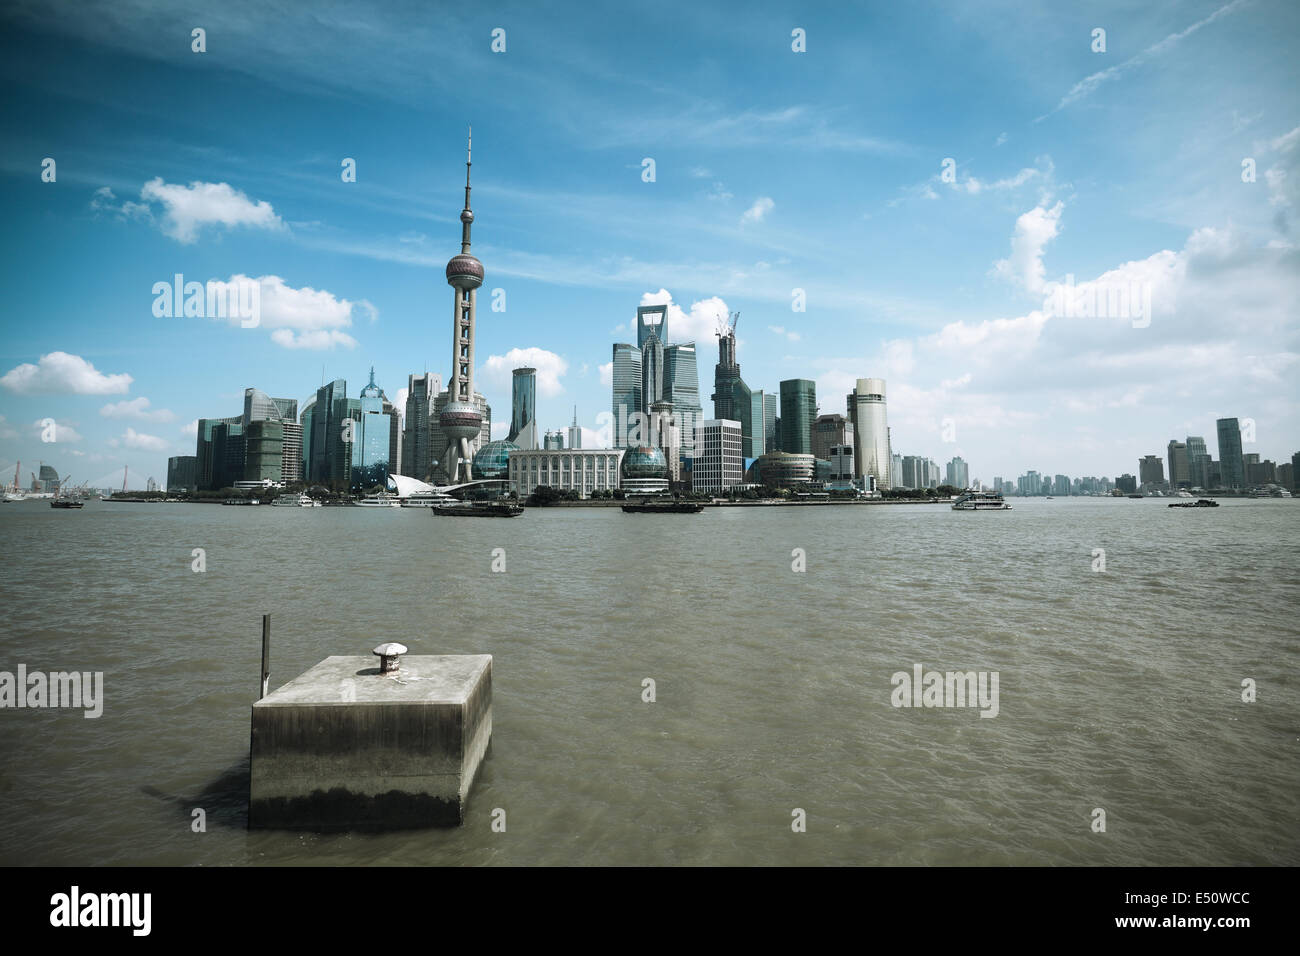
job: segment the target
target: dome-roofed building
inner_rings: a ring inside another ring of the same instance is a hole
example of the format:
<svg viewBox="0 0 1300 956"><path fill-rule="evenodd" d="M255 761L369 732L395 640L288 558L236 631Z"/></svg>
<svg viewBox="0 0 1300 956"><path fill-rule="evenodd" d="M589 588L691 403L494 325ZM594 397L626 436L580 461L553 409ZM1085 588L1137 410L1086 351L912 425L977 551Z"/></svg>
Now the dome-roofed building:
<svg viewBox="0 0 1300 956"><path fill-rule="evenodd" d="M661 448L640 446L627 449L623 457L620 468L620 485L628 495L665 493L669 489L667 460Z"/></svg>
<svg viewBox="0 0 1300 956"><path fill-rule="evenodd" d="M475 455L473 461L473 477L477 479L504 479L508 476L509 457L511 452L520 450L520 446L508 440L493 440L481 447Z"/></svg>
<svg viewBox="0 0 1300 956"><path fill-rule="evenodd" d="M767 453L754 460L749 471L748 480L772 488L793 488L809 484L816 479L816 460L812 454L797 454L776 451Z"/></svg>

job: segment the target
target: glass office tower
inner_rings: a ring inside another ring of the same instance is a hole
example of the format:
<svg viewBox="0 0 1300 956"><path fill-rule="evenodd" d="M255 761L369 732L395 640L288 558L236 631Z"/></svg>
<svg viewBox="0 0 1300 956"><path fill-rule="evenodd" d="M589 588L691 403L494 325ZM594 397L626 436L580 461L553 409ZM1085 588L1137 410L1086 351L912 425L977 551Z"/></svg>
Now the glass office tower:
<svg viewBox="0 0 1300 956"><path fill-rule="evenodd" d="M803 379L782 380L780 386L781 450L791 454L811 455L813 451L812 441L813 427L817 416L816 389L814 381Z"/></svg>

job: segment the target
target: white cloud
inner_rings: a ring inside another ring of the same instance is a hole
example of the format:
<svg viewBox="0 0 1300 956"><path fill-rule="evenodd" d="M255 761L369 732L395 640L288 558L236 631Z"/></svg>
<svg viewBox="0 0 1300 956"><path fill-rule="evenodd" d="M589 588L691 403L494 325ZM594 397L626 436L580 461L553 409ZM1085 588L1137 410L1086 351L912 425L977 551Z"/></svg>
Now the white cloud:
<svg viewBox="0 0 1300 956"><path fill-rule="evenodd" d="M271 340L277 344L289 349L323 350L341 345L351 349L357 346L357 341L348 334L332 330L319 330L296 332L290 329L278 329L272 333Z"/></svg>
<svg viewBox="0 0 1300 956"><path fill-rule="evenodd" d="M1049 209L1044 203L1018 217L1011 241L1011 253L1008 259L1000 260L993 265L995 273L1021 285L1029 291L1038 292L1043 291L1045 270L1042 257L1045 246L1058 234L1060 217L1063 209L1063 203L1059 201Z"/></svg>
<svg viewBox="0 0 1300 956"><path fill-rule="evenodd" d="M786 337L789 341L796 342L801 340L801 335L797 332L789 330L782 326L769 325L768 329L778 335Z"/></svg>
<svg viewBox="0 0 1300 956"><path fill-rule="evenodd" d="M598 366L599 377L599 381L602 386L607 386L612 387L612 370L613 362L611 361Z"/></svg>
<svg viewBox="0 0 1300 956"><path fill-rule="evenodd" d="M20 433L9 424L4 416L0 414L0 440L5 439L17 438Z"/></svg>
<svg viewBox="0 0 1300 956"><path fill-rule="evenodd" d="M129 426L126 432L122 435L120 440L126 447L148 451L163 451L169 449L169 442L159 437L137 432Z"/></svg>
<svg viewBox="0 0 1300 956"><path fill-rule="evenodd" d="M263 275L254 280L242 274L235 274L227 281L209 280L206 292L208 299L218 301L234 301L244 283L257 282L259 290L258 328L271 329L271 341L288 349L325 349L340 345L349 348L357 347L357 340L341 330L352 327L354 318L364 318L372 322L377 318L377 311L369 301L341 298L326 290L309 287L293 288L277 275ZM244 320L233 308L225 318L231 325L240 326Z"/></svg>
<svg viewBox="0 0 1300 956"><path fill-rule="evenodd" d="M91 210L96 213L102 212L111 214L122 220L132 219L152 220L152 211L148 205L133 202L128 200L120 203L110 187L105 186L95 191L90 204Z"/></svg>
<svg viewBox="0 0 1300 956"><path fill-rule="evenodd" d="M999 147L1005 143L1008 139L1008 134L1005 132L1001 132L997 138L994 144L995 147Z"/></svg>
<svg viewBox="0 0 1300 956"><path fill-rule="evenodd" d="M100 410L100 414L105 417L118 419L125 418L162 422L169 422L175 419L175 414L168 409L150 410L150 400L146 397L141 396L131 400L125 400L104 405Z"/></svg>
<svg viewBox="0 0 1300 956"><path fill-rule="evenodd" d="M409 386L404 386L398 390L394 399L393 403L400 417L404 419L406 406L410 391Z"/></svg>
<svg viewBox="0 0 1300 956"><path fill-rule="evenodd" d="M197 437L198 423L198 418L181 427L182 433L192 436Z"/></svg>
<svg viewBox="0 0 1300 956"><path fill-rule="evenodd" d="M725 324L730 314L725 301L716 296L694 302L688 313L673 302L672 294L661 288L657 293L643 293L639 305L666 305L667 343L706 342L715 337L720 324Z"/></svg>
<svg viewBox="0 0 1300 956"><path fill-rule="evenodd" d="M510 349L504 356L490 355L482 367L484 380L501 387L512 387L513 369L523 367L532 367L536 369L536 386L538 395L549 398L564 394L564 389L560 380L568 371L568 362L555 353L535 347Z"/></svg>
<svg viewBox="0 0 1300 956"><path fill-rule="evenodd" d="M601 430L594 430L581 425L582 448L605 448L610 446L607 445L609 428L607 427Z"/></svg>
<svg viewBox="0 0 1300 956"><path fill-rule="evenodd" d="M55 425L52 444L76 443L83 440L83 436L77 431L72 422L61 420L54 420ZM30 427L33 435L44 441L47 419L40 419L33 422Z"/></svg>
<svg viewBox="0 0 1300 956"><path fill-rule="evenodd" d="M769 197L759 197L741 217L740 224L756 223L761 222L774 207L774 201Z"/></svg>
<svg viewBox="0 0 1300 956"><path fill-rule="evenodd" d="M11 391L22 394L65 393L88 395L119 394L127 392L133 378L126 373L106 374L97 371L91 363L79 356L59 351L41 355L36 365L26 363L17 366L0 378L0 384Z"/></svg>
<svg viewBox="0 0 1300 956"><path fill-rule="evenodd" d="M140 197L147 203L159 203L163 206L162 231L186 245L195 242L203 226L215 224L231 227L240 226L276 230L284 229L285 225L267 201L251 201L247 195L225 183L192 182L188 185L168 184L159 176L144 184Z"/></svg>

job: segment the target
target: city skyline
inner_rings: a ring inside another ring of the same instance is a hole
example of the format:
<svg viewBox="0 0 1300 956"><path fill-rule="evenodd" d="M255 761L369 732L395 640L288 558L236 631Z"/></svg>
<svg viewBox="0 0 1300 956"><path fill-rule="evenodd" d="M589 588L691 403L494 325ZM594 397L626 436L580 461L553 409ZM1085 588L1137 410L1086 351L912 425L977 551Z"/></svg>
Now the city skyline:
<svg viewBox="0 0 1300 956"><path fill-rule="evenodd" d="M441 276L457 214L449 199L464 123L473 118L485 143L476 199L489 231L475 379L491 407L510 408L512 368L536 367L538 431L568 427L576 403L584 447L602 444L596 415L608 408L610 345L632 341L637 307L664 304L671 342L695 342L704 418L719 318L745 313L736 351L748 387L773 395L785 379L813 381L821 414L845 414L840 398L865 376L888 381L891 448L944 462L959 455L983 481L1049 465L1054 473L1118 476L1187 435L1214 441L1217 418L1251 419L1260 458L1287 461L1300 442L1294 374L1296 251L1289 233L1299 141L1293 66L1272 36L1296 12L1274 5L1196 3L1124 19L1104 55L1087 49L1092 20L1065 11L1035 18L1057 56L1027 102L1000 53L983 89L1000 107L971 106L958 81L971 64L939 62L964 31L975 31L995 54L1013 27L995 14L939 26L913 11L887 22L867 13L803 17L809 51L791 52L787 15L759 6L745 23L707 37L712 63L736 65L760 51L772 78L719 78L707 65L688 68L666 83L622 79L605 92L575 90L589 73L611 68L623 48L574 33L566 57L537 57L532 13L511 13L508 52L492 54L488 19L451 17L439 32L465 39L448 52L469 80L459 101L417 95L415 84L377 91L364 69L355 81L377 99L364 110L273 32L206 11L209 52L191 53L187 17L162 7L146 38L137 21L94 31L74 17L51 27L6 10L6 77L52 107L35 121L6 114L8 150L0 184L13 222L11 314L0 371L0 464L44 462L92 482L120 471L163 477L168 456L193 454L197 420L232 408L247 386L308 403L318 379L396 384L425 369L447 380ZM155 316L156 282L261 279L262 323ZM1151 315L1103 321L1045 315L1047 284L1109 276L1149 283ZM826 86L827 69L842 81L928 75L924 86L857 120ZM260 83L300 107L274 113L291 135L266 137L268 114L247 110L249 128L213 128L195 108L240 111ZM523 115L538 103L534 83L592 105L582 131ZM402 62L418 45L381 13L374 24ZM360 62L340 35L300 22L346 65ZM666 101L618 120L636 90L658 85ZM706 87L717 91L694 113L675 119L667 104ZM688 44L698 44L715 15L682 7ZM101 263L71 282L51 248ZM68 84L66 75L102 75L104 93ZM170 24L178 33L176 52L160 52L155 37ZM1128 132L1113 143L1085 128L1096 123ZM64 442L40 442L43 420L54 419ZM942 119L919 120L901 104L910 98ZM665 28L624 13L645 39ZM154 137L149 117L184 117ZM1181 105L1177 117L1150 119L1165 100ZM1181 87L1141 66L1155 56ZM312 132L325 112L340 118L328 135ZM42 158L57 160L57 180L42 183ZM1242 181L1243 157L1258 165L1257 182ZM58 69L72 55L86 58L80 73ZM491 437L505 437L511 419L498 414ZM1270 109L1244 109L1271 89ZM1181 150L1170 177L1169 142Z"/></svg>

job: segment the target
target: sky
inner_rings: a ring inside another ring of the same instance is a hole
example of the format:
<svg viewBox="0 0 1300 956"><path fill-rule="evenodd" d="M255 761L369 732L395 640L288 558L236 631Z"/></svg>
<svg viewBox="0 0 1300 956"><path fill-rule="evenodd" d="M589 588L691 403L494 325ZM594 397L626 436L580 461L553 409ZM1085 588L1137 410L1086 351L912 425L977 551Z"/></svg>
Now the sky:
<svg viewBox="0 0 1300 956"><path fill-rule="evenodd" d="M1300 284L1300 5L1282 0L1188 0L1137 7L1129 3L696 4L492 4L132 0L10 1L0 8L0 193L5 301L0 359L0 478L44 462L92 487L165 480L167 457L193 453L196 419L239 415L246 386L304 403L324 380L344 378L353 397L370 377L400 403L410 373L449 373L452 294L442 270L458 250L467 128L473 124L473 249L487 271L478 306L476 385L492 406L495 438L509 428L511 368L535 366L540 429L582 424L585 444L598 444L609 407L611 344L634 340L636 306L669 300L668 339L699 344L702 406L709 415L718 319L738 311L738 359L749 387L776 391L784 378L814 379L821 413L841 413L857 377L885 378L894 453L966 459L973 480L1038 472L1115 477L1188 435L1203 435L1216 458L1216 418L1251 419L1254 438L1243 449L1280 462L1300 449L1297 318ZM156 284L257 281L260 319L156 314Z"/></svg>

